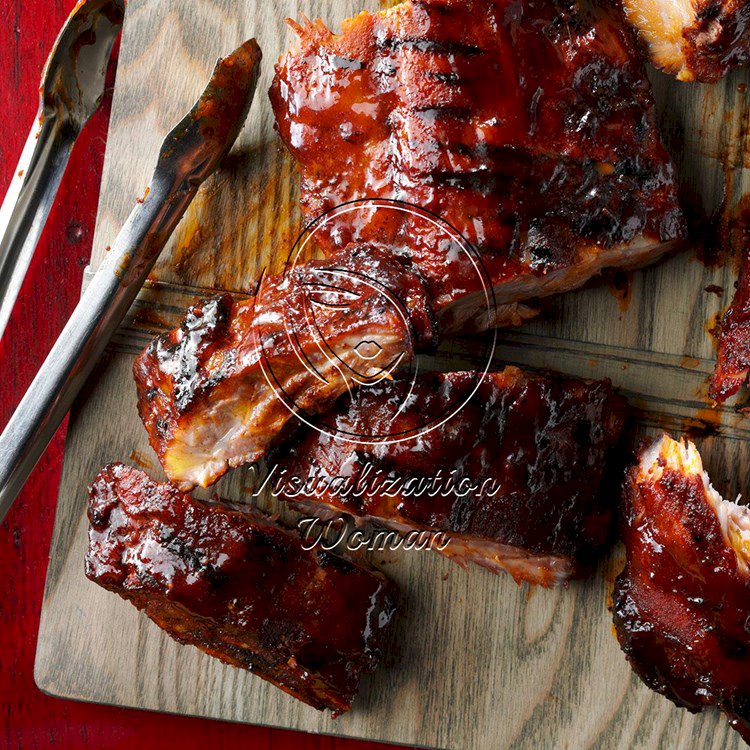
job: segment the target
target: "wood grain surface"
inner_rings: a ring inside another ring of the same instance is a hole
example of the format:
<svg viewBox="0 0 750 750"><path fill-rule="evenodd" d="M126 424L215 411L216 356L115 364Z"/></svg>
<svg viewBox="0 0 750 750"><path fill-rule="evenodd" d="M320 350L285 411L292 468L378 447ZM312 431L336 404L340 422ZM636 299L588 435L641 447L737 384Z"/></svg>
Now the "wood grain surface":
<svg viewBox="0 0 750 750"><path fill-rule="evenodd" d="M403 587L404 599L391 666L367 680L353 711L335 721L300 704L250 674L224 666L195 650L177 645L129 605L84 579L86 486L104 462L123 459L162 476L135 411L135 393L130 374L133 355L150 335L174 324L186 302L213 289L249 292L263 267L273 268L286 256L298 230L295 171L274 132L266 92L275 59L292 39L283 22L284 16L321 16L335 27L342 18L376 2L224 0L130 0L123 41L92 261L94 269L148 180L161 139L201 91L215 58L250 36L257 36L265 54L263 77L247 125L225 166L200 194L164 254L153 277L71 419L37 654L36 680L45 691L79 699L387 741L455 749L474 748L740 748L740 739L714 711L695 717L647 690L632 674L615 641L607 608L612 580L623 561L616 550L592 579L555 592L517 587L511 580L474 569L466 571L427 553L402 553L377 562ZM731 262L708 268L697 257L712 254L716 231L706 231L705 215L716 214L714 225L727 228L747 180L748 72L738 71L716 86L684 85L653 74L664 136L677 164L696 235L694 246L656 267L550 301L545 318L501 335L496 360L558 369L577 375L611 378L629 396L642 433L662 428L718 433L699 441L715 485L729 497L741 490L748 463L747 423L730 407L712 411L704 393L714 354L709 328L730 299L736 273ZM241 500L249 478L240 470L220 484L219 493ZM471 362L474 344L467 340L453 349L447 363Z"/></svg>

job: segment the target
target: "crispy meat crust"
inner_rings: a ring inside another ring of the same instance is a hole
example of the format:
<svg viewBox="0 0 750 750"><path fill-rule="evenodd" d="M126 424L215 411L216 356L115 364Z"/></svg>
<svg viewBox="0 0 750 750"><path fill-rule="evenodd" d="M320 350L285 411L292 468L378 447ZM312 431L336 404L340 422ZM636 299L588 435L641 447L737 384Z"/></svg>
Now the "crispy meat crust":
<svg viewBox="0 0 750 750"><path fill-rule="evenodd" d="M722 500L710 485L696 448L665 437L642 454L640 464L629 472L624 488L626 508L624 535L627 557L626 566L614 585L614 621L618 639L634 671L651 688L694 713L712 705L721 708L746 741L750 741L750 577L748 567L750 516L746 508Z"/></svg>
<svg viewBox="0 0 750 750"><path fill-rule="evenodd" d="M622 0L626 16L637 30L654 65L684 81L716 82L733 68L747 63L750 58L750 4L745 0Z"/></svg>
<svg viewBox="0 0 750 750"><path fill-rule="evenodd" d="M480 251L501 309L499 320L474 319L477 278L464 255L447 259L428 232L414 232L410 221L384 227L380 217L348 224L349 213L337 219L334 241L381 239L408 245L449 328L486 327L513 319L514 302L579 287L604 267L643 264L657 259L670 244L685 237L685 223L677 202L673 167L658 137L650 88L628 27L600 9L558 0L410 0L379 14L362 13L344 23L341 35L334 35L319 21L294 24L299 39L278 65L270 93L280 135L300 165L302 206L309 219L351 200L377 197L407 201L442 217Z"/></svg>
<svg viewBox="0 0 750 750"><path fill-rule="evenodd" d="M363 389L349 397L345 395L326 419L331 434L310 430L276 461L278 477L288 499L322 515L333 509L404 531L412 529L446 532L453 540L443 552L464 565L468 559L495 571L506 570L516 578L551 587L583 572L599 547L605 542L613 513L612 495L599 492L624 427L625 403L607 382L588 382L524 373L513 366L477 381L478 373L423 374L414 382L398 380ZM355 442L353 436L399 436L402 441L367 444ZM325 479L348 477L359 492L341 492ZM420 433L425 426L435 425L454 412L450 419L430 432ZM312 480L301 492L296 479ZM395 486L383 483L389 477L400 480Z"/></svg>
<svg viewBox="0 0 750 750"><path fill-rule="evenodd" d="M241 512L200 502L165 484L156 483L139 470L115 463L104 468L91 486L89 509L89 546L84 563L88 578L134 604L179 643L194 645L231 666L246 668L298 699L320 710L327 708L337 714L348 710L357 691L361 674L375 670L396 604L396 587L381 574L324 551L305 551L300 538L251 509Z"/></svg>
<svg viewBox="0 0 750 750"><path fill-rule="evenodd" d="M408 364L415 350L429 348L438 334L429 299L419 275L406 262L378 246L352 246L328 261L315 261L268 280L253 300L237 303L228 294L200 303L189 310L182 327L154 340L135 361L134 376L138 391L138 409L151 443L170 479L187 490L197 485L209 486L230 468L257 460L295 424L293 413L310 420L349 388L384 377L391 368ZM363 341L376 353L362 349Z"/></svg>

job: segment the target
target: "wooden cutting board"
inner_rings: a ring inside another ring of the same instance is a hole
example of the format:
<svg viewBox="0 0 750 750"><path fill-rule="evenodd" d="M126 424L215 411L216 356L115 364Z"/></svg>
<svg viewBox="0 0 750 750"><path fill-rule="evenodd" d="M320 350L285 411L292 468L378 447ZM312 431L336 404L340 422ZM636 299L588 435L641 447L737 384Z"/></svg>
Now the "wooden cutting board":
<svg viewBox="0 0 750 750"><path fill-rule="evenodd" d="M608 607L612 581L622 565L622 551L615 551L591 580L572 584L567 592L532 589L475 568L466 571L431 553L406 552L376 559L405 592L391 666L366 680L352 712L336 720L302 705L251 674L224 666L193 648L177 645L130 605L84 579L82 560L86 543L86 487L104 462L132 462L163 478L136 413L131 368L134 354L155 334L178 323L186 304L214 289L248 292L263 267L278 268L296 234L299 220L295 169L275 134L267 93L274 61L292 40L283 18L320 15L335 28L342 18L378 4L372 0L129 0L123 37L91 269L95 269L148 181L161 140L201 92L217 56L229 52L250 35L257 37L265 53L262 81L246 127L222 169L200 193L159 262L154 275L75 408L71 418L36 659L36 682L47 693L76 699L438 748L566 748L647 749L740 748L742 742L715 711L696 718L646 689L631 673L613 635ZM708 327L730 299L735 275L732 264L708 270L696 257L707 248L695 247L631 278L626 296L604 284L553 301L545 319L501 335L496 360L557 369L586 377L609 377L629 396L642 430L708 428L718 433L699 442L715 485L730 498L740 491L750 458L750 422L731 410L710 410L705 395L705 380L713 365L714 352ZM665 139L677 164L695 215L717 211L726 221L747 180L748 73L741 70L716 86L682 85L654 73ZM240 470L219 485L220 494L241 500L247 476ZM453 356L471 361L471 342ZM718 295L704 291L710 284L724 289Z"/></svg>

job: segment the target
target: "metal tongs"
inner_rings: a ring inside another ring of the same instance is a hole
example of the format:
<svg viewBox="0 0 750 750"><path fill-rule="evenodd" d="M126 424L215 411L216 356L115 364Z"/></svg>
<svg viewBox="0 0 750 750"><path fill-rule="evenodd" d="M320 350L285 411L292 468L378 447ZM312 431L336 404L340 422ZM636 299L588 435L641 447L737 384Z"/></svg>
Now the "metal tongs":
<svg viewBox="0 0 750 750"><path fill-rule="evenodd" d="M208 86L191 111L164 140L146 198L136 206L86 290L71 317L0 438L0 522L3 518L54 434L112 335L136 297L154 263L203 181L211 175L234 142L245 120L257 84L261 52L255 40L249 40L229 56L218 61Z"/></svg>
<svg viewBox="0 0 750 750"><path fill-rule="evenodd" d="M100 106L104 92L107 68L113 46L122 26L125 0L87 0L77 4L61 30L46 63L41 80L39 110L0 210L0 339L3 334L48 216L70 156L74 143L84 126Z"/></svg>

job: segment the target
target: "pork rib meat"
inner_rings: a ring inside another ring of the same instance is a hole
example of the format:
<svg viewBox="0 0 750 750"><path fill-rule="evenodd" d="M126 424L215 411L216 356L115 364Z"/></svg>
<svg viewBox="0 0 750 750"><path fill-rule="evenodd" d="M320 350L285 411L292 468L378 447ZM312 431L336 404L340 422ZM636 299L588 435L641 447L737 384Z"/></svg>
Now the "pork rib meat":
<svg viewBox="0 0 750 750"><path fill-rule="evenodd" d="M84 562L87 577L131 602L178 642L193 645L232 666L248 669L313 707L339 713L347 711L357 691L361 675L376 669L396 605L396 586L382 575L326 551L305 549L298 535L281 527L253 509L238 510L194 500L172 486L153 481L141 471L118 463L104 467L91 486L89 509L89 545Z"/></svg>
<svg viewBox="0 0 750 750"><path fill-rule="evenodd" d="M618 639L633 669L647 686L694 713L713 705L723 710L746 741L750 741L750 511L746 507L725 500L713 489L694 444L675 441L666 435L642 452L639 463L629 472L625 485L625 528L626 565L616 582L614 594L614 620Z"/></svg>
<svg viewBox="0 0 750 750"><path fill-rule="evenodd" d="M525 300L577 288L605 268L643 265L652 262L685 236L685 223L677 201L674 169L658 135L652 93L630 29L617 14L580 2L557 0L408 0L380 13L364 12L346 21L337 36L320 21L293 24L299 39L278 64L270 93L280 135L300 166L302 209L309 220L350 201L377 198L404 201L439 216L478 250L494 289L498 314L494 320L483 314L471 261L458 253L448 257L428 231L416 230L410 218L386 226L379 211L369 220L351 212L338 213L330 239L331 245L376 239L409 248L426 281L446 331L504 325L527 316Z"/></svg>
<svg viewBox="0 0 750 750"><path fill-rule="evenodd" d="M441 552L463 565L470 560L495 572L507 571L516 579L549 586L558 585L587 570L598 549L606 541L617 493L606 491L604 480L612 469L624 423L625 404L607 381L589 382L526 372L510 367L483 377L478 372L430 373L378 384L344 396L325 420L328 430L309 429L273 463L277 491L302 509L321 515L340 512L402 532L421 531L442 532L450 541Z"/></svg>

